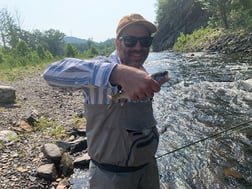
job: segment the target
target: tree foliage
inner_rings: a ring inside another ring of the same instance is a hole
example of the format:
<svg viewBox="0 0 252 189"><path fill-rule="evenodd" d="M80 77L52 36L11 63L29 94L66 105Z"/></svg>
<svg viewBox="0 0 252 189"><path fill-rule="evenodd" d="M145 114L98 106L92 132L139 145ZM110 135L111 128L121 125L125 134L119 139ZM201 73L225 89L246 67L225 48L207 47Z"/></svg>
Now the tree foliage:
<svg viewBox="0 0 252 189"><path fill-rule="evenodd" d="M41 60L49 60L53 58L52 54L46 49L45 48L42 44L39 44L36 49L36 51L38 55Z"/></svg>
<svg viewBox="0 0 252 189"><path fill-rule="evenodd" d="M218 26L224 27L226 29L233 29L233 30L242 28L251 31L252 27L252 1L250 0L196 0L198 1L204 5L204 7L212 13L211 21L210 24L215 27Z"/></svg>
<svg viewBox="0 0 252 189"><path fill-rule="evenodd" d="M27 43L24 41L22 40L18 42L15 49L15 55L17 56L21 56L19 57L23 56L27 56L30 52L31 54L31 50Z"/></svg>
<svg viewBox="0 0 252 189"><path fill-rule="evenodd" d="M211 15L209 24L213 27L222 27L226 29L243 29L251 31L252 25L252 0L193 0L194 3L198 2L202 4L202 5ZM183 0L157 0L157 21L158 25L168 25L171 19L177 18L180 13L181 15L180 8L182 3L184 3ZM173 15L173 18L170 16Z"/></svg>
<svg viewBox="0 0 252 189"><path fill-rule="evenodd" d="M64 55L64 41L63 41L65 34L61 32L58 30L51 29L44 32L44 34L43 39L45 44L47 48L52 54L54 56L59 56Z"/></svg>
<svg viewBox="0 0 252 189"><path fill-rule="evenodd" d="M193 33L195 29L206 26L209 19L208 12L202 9L202 5L200 3L193 0L159 0L157 8L157 15L158 31L155 36L152 47L154 51L161 51L172 47L178 37L180 32L187 34Z"/></svg>
<svg viewBox="0 0 252 189"><path fill-rule="evenodd" d="M5 48L9 47L10 48L14 48L16 45L19 39L20 35L20 28L17 24L13 17L6 9L2 9L0 12L0 35L2 44Z"/></svg>
<svg viewBox="0 0 252 189"><path fill-rule="evenodd" d="M76 47L73 47L75 46L71 44L67 44L65 47L65 56L70 57L76 57L78 53L78 51Z"/></svg>
<svg viewBox="0 0 252 189"><path fill-rule="evenodd" d="M153 41L152 47L153 51L160 51L168 49L173 47L181 33L186 35L191 34L198 29L207 27L214 28L220 28L225 29L221 31L227 30L236 32L240 31L247 32L252 32L252 0L157 0L156 12L157 14L156 19L158 30Z"/></svg>
<svg viewBox="0 0 252 189"><path fill-rule="evenodd" d="M107 55L111 53L114 49L114 44L110 41L99 43L94 42L92 39L88 39L85 43L77 44L69 44L64 41L65 34L59 31L60 30L50 29L42 32L37 29L31 32L24 30L19 26L18 22L19 18L15 19L6 9L0 9L0 69L4 67L10 67L10 68L18 66L34 65L44 61L50 60L56 57L60 57L64 56L73 57L80 56L85 57L91 57L95 56L99 54L103 55Z"/></svg>

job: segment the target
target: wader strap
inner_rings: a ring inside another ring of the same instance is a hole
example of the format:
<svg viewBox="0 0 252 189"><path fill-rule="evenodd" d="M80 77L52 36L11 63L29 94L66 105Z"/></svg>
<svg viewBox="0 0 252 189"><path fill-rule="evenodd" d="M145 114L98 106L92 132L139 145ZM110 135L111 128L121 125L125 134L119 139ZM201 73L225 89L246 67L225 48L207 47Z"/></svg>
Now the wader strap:
<svg viewBox="0 0 252 189"><path fill-rule="evenodd" d="M108 164L99 163L93 160L91 160L95 165L101 169L111 172L134 172L139 170L145 166L148 164L140 165L142 166L132 167L125 167L119 166Z"/></svg>

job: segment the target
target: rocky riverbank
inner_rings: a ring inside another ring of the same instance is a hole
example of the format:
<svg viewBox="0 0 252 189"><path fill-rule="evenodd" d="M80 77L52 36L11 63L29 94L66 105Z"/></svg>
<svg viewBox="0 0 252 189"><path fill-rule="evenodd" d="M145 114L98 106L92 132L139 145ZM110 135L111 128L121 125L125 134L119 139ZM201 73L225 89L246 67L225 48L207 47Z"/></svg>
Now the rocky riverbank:
<svg viewBox="0 0 252 189"><path fill-rule="evenodd" d="M67 186L58 185L65 177L60 176L53 180L44 179L40 177L38 177L37 170L41 165L48 163L48 159L44 154L42 150L45 144L54 143L58 140L52 134L50 127L47 129L34 129L32 125L24 121L29 117L43 118L59 125L64 126L66 133L72 133L75 126L73 119L77 120L83 118L83 111L82 94L78 91L71 93L63 91L59 91L49 87L41 77L41 71L38 70L37 73L15 82L6 82L0 81L0 85L5 85L12 86L16 91L16 95L17 99L15 104L4 104L0 105L0 131L7 130L12 131L17 134L17 136L7 137L5 141L0 141L0 189L26 189L55 188L63 188ZM61 140L77 140L71 135L67 135ZM77 156L81 154L78 153L72 154L73 158L77 158Z"/></svg>
<svg viewBox="0 0 252 189"><path fill-rule="evenodd" d="M244 53L252 55L252 33L227 33L223 31L220 31L218 36L217 34L214 38L210 38L202 43L199 43L196 47L195 51L210 51L217 52L225 54L229 54Z"/></svg>

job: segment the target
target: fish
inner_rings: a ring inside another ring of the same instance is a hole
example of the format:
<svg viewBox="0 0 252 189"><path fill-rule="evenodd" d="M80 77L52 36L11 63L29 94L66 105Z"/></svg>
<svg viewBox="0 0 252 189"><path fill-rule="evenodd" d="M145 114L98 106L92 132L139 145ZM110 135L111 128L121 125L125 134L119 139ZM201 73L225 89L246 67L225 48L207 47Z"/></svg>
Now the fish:
<svg viewBox="0 0 252 189"><path fill-rule="evenodd" d="M168 71L160 71L162 72L158 72L151 75L152 78L158 82L160 86L169 81L170 79L168 73Z"/></svg>
<svg viewBox="0 0 252 189"><path fill-rule="evenodd" d="M162 71L160 72L159 72L152 74L151 75L152 78L159 83L160 87L161 86L165 83L169 81L170 79L168 72L169 71ZM113 103L121 101L120 102L126 101L125 100L129 99L128 95L121 90L120 90L114 95L108 95L109 100Z"/></svg>

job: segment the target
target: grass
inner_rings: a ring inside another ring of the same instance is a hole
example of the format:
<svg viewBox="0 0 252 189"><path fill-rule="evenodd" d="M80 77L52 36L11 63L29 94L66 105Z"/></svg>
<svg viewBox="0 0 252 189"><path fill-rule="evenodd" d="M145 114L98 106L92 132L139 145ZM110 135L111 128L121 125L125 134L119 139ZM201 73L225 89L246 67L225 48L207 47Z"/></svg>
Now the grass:
<svg viewBox="0 0 252 189"><path fill-rule="evenodd" d="M62 139L66 137L67 136L66 132L65 127L61 125L58 125L56 126L49 131L49 134L53 137L58 140L58 139Z"/></svg>
<svg viewBox="0 0 252 189"><path fill-rule="evenodd" d="M0 62L0 81L14 82L18 80L21 80L27 77L31 77L35 75L35 74L42 73L49 64L63 58L64 57L56 57L49 61L46 61L35 64L31 63L33 62L26 63L28 64L24 66L20 65L10 66L13 64L9 64L7 60L3 62ZM87 58L84 56L80 56L76 58L85 59ZM11 60L13 61L13 57Z"/></svg>
<svg viewBox="0 0 252 189"><path fill-rule="evenodd" d="M10 141L14 141L15 142L19 140L19 136L15 134L8 134L7 136L7 140Z"/></svg>
<svg viewBox="0 0 252 189"><path fill-rule="evenodd" d="M84 118L83 118L76 117L72 119L73 126L76 128L80 128L85 127L86 123L86 119Z"/></svg>
<svg viewBox="0 0 252 189"><path fill-rule="evenodd" d="M10 142L16 142L20 140L20 139L19 135L15 134L11 134L11 133L6 136L6 137L9 143ZM0 150L2 150L6 147L4 143L6 143L4 141L0 141Z"/></svg>
<svg viewBox="0 0 252 189"><path fill-rule="evenodd" d="M242 35L247 32L246 31L241 29L239 30L234 31L230 30L225 30L222 28L216 28L212 29L212 28L207 27L205 28L201 28L197 30L196 30L191 34L186 34L180 33L180 35L177 39L176 43L174 44L173 49L174 51L187 52L191 52L200 51L209 44L213 43L212 42L217 40L226 35L228 36L229 35L234 36L232 35L239 36L237 35Z"/></svg>
<svg viewBox="0 0 252 189"><path fill-rule="evenodd" d="M209 41L219 36L223 32L220 28L219 30L215 29L206 28L202 28L195 31L191 34L186 34L180 33L180 36L178 37L176 42L173 47L173 50L178 51L186 52L193 51L197 51L198 48L202 46L208 41Z"/></svg>
<svg viewBox="0 0 252 189"><path fill-rule="evenodd" d="M34 128L35 131L41 131L45 134L50 136L56 140L65 138L67 136L66 131L64 126L60 125L53 121L50 121L43 117L42 117L37 121L39 122L35 123Z"/></svg>
<svg viewBox="0 0 252 189"><path fill-rule="evenodd" d="M35 67L34 65L15 67L7 67L0 64L0 75L1 81L14 82L18 80L21 80L25 78L34 76L36 74L40 73L45 69L48 64L47 62L45 63L36 65Z"/></svg>

